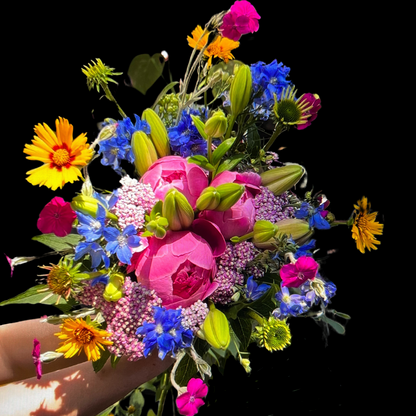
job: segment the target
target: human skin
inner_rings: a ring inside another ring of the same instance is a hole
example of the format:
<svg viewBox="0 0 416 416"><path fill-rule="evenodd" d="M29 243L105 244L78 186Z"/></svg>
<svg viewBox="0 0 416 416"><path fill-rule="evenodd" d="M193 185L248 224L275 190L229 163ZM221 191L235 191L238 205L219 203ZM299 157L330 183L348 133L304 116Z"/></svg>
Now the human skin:
<svg viewBox="0 0 416 416"><path fill-rule="evenodd" d="M18 416L40 416L44 415L69 416L89 416L97 414L107 407L121 399L132 390L167 370L173 363L173 359L167 357L163 360L159 359L156 353L145 358L131 363L122 357L114 369L108 361L98 373L94 372L91 362L86 361L85 353L71 359L60 358L52 363L42 365L43 375L41 379L37 381L32 356L33 338L37 338L41 344L41 353L55 350L60 342L58 338L52 334L58 331L58 326L42 323L35 319L0 326L0 401L3 414Z"/></svg>

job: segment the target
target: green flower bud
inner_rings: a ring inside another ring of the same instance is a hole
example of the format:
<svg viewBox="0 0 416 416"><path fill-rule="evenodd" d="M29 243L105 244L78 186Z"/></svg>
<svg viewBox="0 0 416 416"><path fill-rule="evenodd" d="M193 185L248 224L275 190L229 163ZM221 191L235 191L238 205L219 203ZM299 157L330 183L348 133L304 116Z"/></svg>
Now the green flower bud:
<svg viewBox="0 0 416 416"><path fill-rule="evenodd" d="M173 188L166 193L163 203L162 212L162 216L166 218L169 224L169 229L175 231L183 230L190 227L194 218L194 212L191 206L185 196L179 191Z"/></svg>
<svg viewBox="0 0 416 416"><path fill-rule="evenodd" d="M71 203L71 207L74 211L78 211L91 216L96 217L98 208L99 201L91 196L87 196L82 194L79 194L72 199ZM109 212L106 208L106 218L114 220L118 220L117 216Z"/></svg>
<svg viewBox="0 0 416 416"><path fill-rule="evenodd" d="M158 156L162 157L170 155L170 148L168 134L166 128L164 124L158 115L154 110L148 108L143 111L142 116L142 120L147 121L151 128L150 137L156 149Z"/></svg>
<svg viewBox="0 0 416 416"><path fill-rule="evenodd" d="M276 234L278 230L278 226L266 220L257 220L253 227L253 236L252 243L260 243L265 242L273 238Z"/></svg>
<svg viewBox="0 0 416 416"><path fill-rule="evenodd" d="M241 65L238 69L230 87L230 94L231 112L234 117L242 113L245 108L248 104L251 96L252 86L252 80L251 73L250 69L248 65Z"/></svg>
<svg viewBox="0 0 416 416"><path fill-rule="evenodd" d="M167 219L163 217L157 217L159 218L149 221L146 225L146 229L152 233L153 233L155 237L159 239L163 239L165 237L167 228L169 224Z"/></svg>
<svg viewBox="0 0 416 416"><path fill-rule="evenodd" d="M228 184L223 184L216 187L216 189L220 195L220 203L214 211L225 211L231 208L241 197L245 189L244 185L233 183L226 183Z"/></svg>
<svg viewBox="0 0 416 416"><path fill-rule="evenodd" d="M119 300L122 296L123 295L122 288L122 287L124 283L124 276L120 273L115 273L111 275L110 276L109 281L106 286L103 295L104 299L109 302L115 302Z"/></svg>
<svg viewBox="0 0 416 416"><path fill-rule="evenodd" d="M305 169L301 166L297 164L291 164L282 167L278 167L261 173L262 186L267 187L274 195L278 196L291 188L296 185L305 173Z"/></svg>
<svg viewBox="0 0 416 416"><path fill-rule="evenodd" d="M201 211L204 210L215 210L218 206L220 204L220 200L221 198L219 193L216 189L216 188L210 186L210 187L205 188L196 202L196 208Z"/></svg>
<svg viewBox="0 0 416 416"><path fill-rule="evenodd" d="M152 142L148 136L142 131L137 131L133 133L131 145L135 160L134 163L137 170L140 176L143 176L152 164L158 159L156 150Z"/></svg>
<svg viewBox="0 0 416 416"><path fill-rule="evenodd" d="M213 138L219 138L223 136L227 130L227 119L223 111L219 110L214 112L212 116L209 118L205 124L204 132L209 136Z"/></svg>
<svg viewBox="0 0 416 416"><path fill-rule="evenodd" d="M227 318L224 313L217 309L215 307L213 303L210 303L209 307L209 311L202 326L202 332L205 339L209 344L215 348L219 349L226 350L229 345L230 341L230 334L229 323Z"/></svg>

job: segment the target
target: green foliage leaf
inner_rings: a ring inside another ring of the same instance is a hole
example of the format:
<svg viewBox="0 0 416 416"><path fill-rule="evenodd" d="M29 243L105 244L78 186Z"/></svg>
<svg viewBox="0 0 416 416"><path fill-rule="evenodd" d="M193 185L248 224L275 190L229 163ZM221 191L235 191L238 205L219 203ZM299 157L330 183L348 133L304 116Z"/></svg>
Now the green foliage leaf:
<svg viewBox="0 0 416 416"><path fill-rule="evenodd" d="M32 240L37 241L49 247L58 252L69 250L76 246L83 237L78 234L69 234L64 237L59 237L52 233L48 234L44 234L32 237Z"/></svg>
<svg viewBox="0 0 416 416"><path fill-rule="evenodd" d="M212 163L214 166L218 164L227 151L230 149L233 144L235 140L235 138L229 138L231 139L224 140L215 150L212 155Z"/></svg>
<svg viewBox="0 0 416 416"><path fill-rule="evenodd" d="M259 155L259 151L261 147L261 138L255 125L251 125L248 129L247 136L247 151L250 156L252 159L256 159Z"/></svg>
<svg viewBox="0 0 416 416"><path fill-rule="evenodd" d="M188 163L193 163L209 171L213 171L214 170L214 166L210 163L209 162L207 158L201 155L194 155L196 156L191 156L187 158Z"/></svg>
<svg viewBox="0 0 416 416"><path fill-rule="evenodd" d="M105 349L103 352L101 349L101 355L99 359L95 361L92 362L93 368L96 373L101 370L107 361L111 354L108 350L109 349Z"/></svg>
<svg viewBox="0 0 416 416"><path fill-rule="evenodd" d="M331 319L324 315L323 314L320 318L321 320L331 326L337 333L341 334L345 334L345 327L339 323Z"/></svg>
<svg viewBox="0 0 416 416"><path fill-rule="evenodd" d="M131 393L130 398L129 405L134 407L135 408L134 415L140 416L142 412L145 402L144 396L139 388L137 388Z"/></svg>
<svg viewBox="0 0 416 416"><path fill-rule="evenodd" d="M250 338L252 331L252 325L253 319L244 311L235 319L230 320L230 323L235 335L238 339L240 343L240 351L246 351L250 342Z"/></svg>
<svg viewBox="0 0 416 416"><path fill-rule="evenodd" d="M116 405L120 402L118 402L114 404L109 406L109 407L104 410L98 414L96 415L99 416L109 416L110 414L113 410L115 405Z"/></svg>
<svg viewBox="0 0 416 416"><path fill-rule="evenodd" d="M215 173L215 175L217 175L222 172L227 170L230 171L236 167L245 157L245 155L241 154L235 154L226 159L222 164L220 164Z"/></svg>
<svg viewBox="0 0 416 416"><path fill-rule="evenodd" d="M145 95L147 91L156 81L162 74L164 66L164 57L159 53L155 53L152 57L148 54L142 54L135 57L131 62L128 70L128 74L132 86L144 95Z"/></svg>
<svg viewBox="0 0 416 416"><path fill-rule="evenodd" d="M328 312L330 312L335 315L347 320L352 319L350 318L352 317L347 314L340 312L339 312L335 310L328 310Z"/></svg>
<svg viewBox="0 0 416 416"><path fill-rule="evenodd" d="M195 364L192 358L187 354L182 358L182 359L178 367L176 372L175 381L181 386L186 386L189 380L193 377L194 377L197 372L197 369Z"/></svg>

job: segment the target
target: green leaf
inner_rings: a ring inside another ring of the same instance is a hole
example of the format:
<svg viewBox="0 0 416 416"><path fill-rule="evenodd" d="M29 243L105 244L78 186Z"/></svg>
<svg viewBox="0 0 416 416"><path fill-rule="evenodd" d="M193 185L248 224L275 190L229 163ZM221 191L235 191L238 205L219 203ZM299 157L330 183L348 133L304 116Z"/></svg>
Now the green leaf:
<svg viewBox="0 0 416 416"><path fill-rule="evenodd" d="M156 416L155 412L151 409L149 409L147 415L148 416Z"/></svg>
<svg viewBox="0 0 416 416"><path fill-rule="evenodd" d="M116 403L111 405L104 410L95 416L106 416L111 415L109 414L113 411L115 404L116 406L119 402Z"/></svg>
<svg viewBox="0 0 416 416"><path fill-rule="evenodd" d="M328 310L328 312L332 312L331 313L340 317L347 320L348 320L352 318L347 314L340 312L339 312L335 310Z"/></svg>
<svg viewBox="0 0 416 416"><path fill-rule="evenodd" d="M207 158L201 155L195 155L187 158L188 163L193 163L207 170L212 171L214 170L214 166L211 164L209 162Z"/></svg>
<svg viewBox="0 0 416 416"><path fill-rule="evenodd" d="M156 99L154 103L151 107L154 110L156 106L158 103L169 89L172 89L172 87L179 83L176 81L174 81L165 86L160 93Z"/></svg>
<svg viewBox="0 0 416 416"><path fill-rule="evenodd" d="M164 57L159 53L155 53L152 57L148 54L142 54L135 57L131 62L128 70L128 74L132 86L144 95L145 95L147 91L156 81L162 74L164 66Z"/></svg>
<svg viewBox="0 0 416 416"><path fill-rule="evenodd" d="M222 172L225 171L230 171L236 167L245 157L245 155L239 154L235 154L226 159L217 169L215 173L215 175L217 175Z"/></svg>
<svg viewBox="0 0 416 416"><path fill-rule="evenodd" d="M250 338L252 331L252 324L253 320L247 313L243 312L235 319L230 321L230 323L235 335L238 339L240 343L240 351L247 351L248 346L250 342Z"/></svg>
<svg viewBox="0 0 416 416"><path fill-rule="evenodd" d="M218 164L227 151L230 149L233 144L235 140L235 138L229 138L231 139L224 140L216 149L213 153L212 156L212 163L214 166Z"/></svg>
<svg viewBox="0 0 416 416"><path fill-rule="evenodd" d="M108 349L103 350L105 351L101 351L101 355L99 359L95 361L93 361L93 368L96 373L100 371L103 367L107 361L111 354L108 350Z"/></svg>
<svg viewBox="0 0 416 416"><path fill-rule="evenodd" d="M182 386L186 386L189 380L193 377L194 377L197 372L197 369L195 363L191 357L187 354L182 358L182 359L176 371L175 381L176 381L178 385Z"/></svg>
<svg viewBox="0 0 416 416"><path fill-rule="evenodd" d="M78 234L69 234L64 237L59 237L52 233L48 234L44 234L32 237L32 240L37 241L49 247L58 252L62 251L69 250L76 246L83 237Z"/></svg>
<svg viewBox="0 0 416 416"><path fill-rule="evenodd" d="M258 157L259 156L259 152L261 145L261 139L256 126L254 125L253 125L248 128L247 137L247 151L251 158L254 159Z"/></svg>
<svg viewBox="0 0 416 416"><path fill-rule="evenodd" d="M140 416L145 403L145 400L143 395L141 391L137 388L131 393L130 398L129 405L134 407L135 408L134 415Z"/></svg>
<svg viewBox="0 0 416 416"><path fill-rule="evenodd" d="M324 315L323 314L320 318L321 320L331 326L337 333L341 334L345 334L345 327L337 322L331 319Z"/></svg>

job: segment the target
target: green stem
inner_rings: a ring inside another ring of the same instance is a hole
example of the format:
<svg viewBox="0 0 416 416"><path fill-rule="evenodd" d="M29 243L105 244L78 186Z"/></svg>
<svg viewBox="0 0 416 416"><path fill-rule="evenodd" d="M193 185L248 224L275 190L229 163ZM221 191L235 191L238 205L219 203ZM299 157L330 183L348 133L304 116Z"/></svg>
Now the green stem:
<svg viewBox="0 0 416 416"><path fill-rule="evenodd" d="M127 116L121 108L112 94L107 84L104 83L100 83L100 85L103 89L105 93L107 98L111 101L115 103L117 107L119 112L123 119L127 117Z"/></svg>
<svg viewBox="0 0 416 416"><path fill-rule="evenodd" d="M225 135L224 140L228 139L230 137L232 129L234 125L236 118L236 116L232 115L231 114L230 122L229 120L227 131Z"/></svg>
<svg viewBox="0 0 416 416"><path fill-rule="evenodd" d="M165 372L161 381L162 388L161 390L161 394L159 400L157 415L155 416L162 416L165 402L166 400L167 394L170 388L169 381L169 377L167 372Z"/></svg>
<svg viewBox="0 0 416 416"><path fill-rule="evenodd" d="M275 129L272 135L267 143L264 148L264 151L268 151L273 144L277 137L284 131L283 129L283 125L281 124L277 124Z"/></svg>
<svg viewBox="0 0 416 416"><path fill-rule="evenodd" d="M248 309L248 315L259 323L259 325L263 325L265 319L258 314L252 310Z"/></svg>

